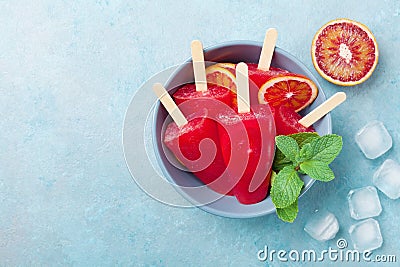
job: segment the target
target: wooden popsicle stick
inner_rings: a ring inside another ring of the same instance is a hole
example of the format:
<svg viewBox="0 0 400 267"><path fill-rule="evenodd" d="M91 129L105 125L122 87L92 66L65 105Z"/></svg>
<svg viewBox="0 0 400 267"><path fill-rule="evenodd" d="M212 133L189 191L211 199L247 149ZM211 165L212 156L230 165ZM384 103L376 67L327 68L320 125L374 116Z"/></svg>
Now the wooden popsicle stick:
<svg viewBox="0 0 400 267"><path fill-rule="evenodd" d="M258 64L258 69L262 70L267 71L269 70L277 39L278 33L276 29L274 28L269 28L266 32L266 33L263 44Z"/></svg>
<svg viewBox="0 0 400 267"><path fill-rule="evenodd" d="M331 97L312 111L301 119L300 118L299 123L308 128L310 126L313 124L325 115L331 111L346 100L346 94L343 92L338 92Z"/></svg>
<svg viewBox="0 0 400 267"><path fill-rule="evenodd" d="M158 98L172 118L175 123L176 123L178 127L180 127L188 123L188 121L187 120L170 95L163 86L163 85L159 83L155 83L153 86L153 90Z"/></svg>
<svg viewBox="0 0 400 267"><path fill-rule="evenodd" d="M248 65L243 62L241 62L237 64L236 69L236 76L237 92L238 113L243 113L250 112L250 105L249 88L248 69Z"/></svg>
<svg viewBox="0 0 400 267"><path fill-rule="evenodd" d="M207 91L207 84L205 68L203 49L202 43L198 40L193 40L191 44L191 50L193 66L194 74L195 79L196 91L200 91L204 92Z"/></svg>

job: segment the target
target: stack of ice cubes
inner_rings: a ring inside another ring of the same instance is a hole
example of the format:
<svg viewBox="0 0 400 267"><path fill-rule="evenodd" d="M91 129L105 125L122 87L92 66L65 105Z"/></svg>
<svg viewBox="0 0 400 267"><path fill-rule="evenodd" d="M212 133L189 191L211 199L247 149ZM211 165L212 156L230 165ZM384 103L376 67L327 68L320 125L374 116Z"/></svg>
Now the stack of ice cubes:
<svg viewBox="0 0 400 267"><path fill-rule="evenodd" d="M371 218L380 215L382 209L376 188L371 186L361 188L349 191L348 199L351 217L357 220L367 219L351 226L349 232L355 248L359 250L372 250L381 247L383 241L380 229L379 224L376 220ZM382 122L378 121L372 121L359 130L355 137L356 142L366 157L370 159L374 159L379 157L388 151L392 146L392 138ZM390 198L395 199L400 198L400 165L395 161L387 159L375 173L373 177L373 184L381 191Z"/></svg>
<svg viewBox="0 0 400 267"><path fill-rule="evenodd" d="M368 219L355 224L350 227L349 232L354 245L354 248L360 251L377 249L382 245L383 239L380 230L379 223L370 217L375 217L380 215L382 211L380 200L376 188L372 186L367 186L360 188L351 190L348 195L349 208L351 217L357 220Z"/></svg>
<svg viewBox="0 0 400 267"><path fill-rule="evenodd" d="M372 218L381 215L382 209L377 189L373 186L366 186L361 188L350 190L348 197L349 210L352 218L361 221L352 225L349 229L349 233L355 248L361 252L374 250L382 246L383 240L378 221ZM378 121L371 121L364 126L355 136L356 142L361 150L368 159L375 159L381 156L389 150L392 146L392 138L382 122ZM400 198L400 164L393 160L387 159L379 168L375 173L373 177L373 184L381 191L391 199L396 199ZM304 229L310 236L319 241L325 241L334 238L339 229L339 225L335 215L326 211L322 211L314 214L308 221Z"/></svg>

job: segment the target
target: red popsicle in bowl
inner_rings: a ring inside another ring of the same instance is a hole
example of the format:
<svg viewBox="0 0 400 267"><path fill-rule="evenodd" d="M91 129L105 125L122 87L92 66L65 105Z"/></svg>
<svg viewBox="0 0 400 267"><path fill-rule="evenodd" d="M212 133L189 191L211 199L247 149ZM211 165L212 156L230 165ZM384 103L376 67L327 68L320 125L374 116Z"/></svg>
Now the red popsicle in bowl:
<svg viewBox="0 0 400 267"><path fill-rule="evenodd" d="M238 113L231 111L219 114L219 124L218 128L223 157L228 168L227 170L232 179L239 179L232 192L241 204L254 204L260 202L267 196L270 182L270 171L274 157L275 149L275 126L273 117L268 105L255 105L250 108L249 89L247 67L246 63L239 63L236 70ZM232 155L236 156L247 163L245 169L239 168L237 163L232 161ZM238 127L245 127L245 134L238 132ZM239 141L232 142L234 138Z"/></svg>
<svg viewBox="0 0 400 267"><path fill-rule="evenodd" d="M190 115L187 119L161 84L155 84L153 89L158 97L174 121L169 123L164 134L164 143L179 161L192 173L211 189L221 194L232 195L231 190L234 186L229 182L227 174L225 174L226 166L223 158L219 141L217 126L216 122L208 117L208 110L204 108ZM183 107L188 106L183 103ZM190 105L190 101L186 104Z"/></svg>

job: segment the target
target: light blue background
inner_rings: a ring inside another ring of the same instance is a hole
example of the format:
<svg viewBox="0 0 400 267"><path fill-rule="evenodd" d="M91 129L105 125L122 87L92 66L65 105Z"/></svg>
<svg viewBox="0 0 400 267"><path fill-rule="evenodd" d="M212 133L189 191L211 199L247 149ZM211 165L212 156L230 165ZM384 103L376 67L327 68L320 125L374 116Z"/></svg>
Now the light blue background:
<svg viewBox="0 0 400 267"><path fill-rule="evenodd" d="M326 208L336 214L341 226L337 237L344 237L352 244L347 233L349 226L355 222L349 215L346 196L350 189L371 184L373 172L387 158L399 160L399 92L400 58L399 49L400 1L252 1L246 4L241 1L103 1L0 1L0 265L75 265L196 266L254 266L279 265L276 261L260 263L257 259L257 251L267 245L271 249L317 249L336 248L336 239L323 243L312 240L303 230L306 220L315 209ZM201 39L206 47L224 41L243 39L262 41L267 27L276 27L279 32L277 45L299 58L317 75L311 63L310 46L314 33L330 19L347 17L369 25L379 43L380 57L378 66L372 77L362 85L350 88L342 88L329 83L318 76L320 83L328 96L343 89L348 95L347 102L332 113L333 130L344 137L344 151L332 165L337 177L332 183L316 183L300 201L300 215L294 224L282 223L275 215L243 220L221 218L197 209L176 209L152 200L135 185L125 165L121 139L124 113L134 93L146 79L167 67L180 63L190 55L189 43L194 39ZM378 160L367 160L354 143L354 133L368 121L373 119L383 120L394 141L394 147ZM383 208L379 218L385 245L374 254L396 254L400 262L399 220L400 200L392 201L379 192Z"/></svg>

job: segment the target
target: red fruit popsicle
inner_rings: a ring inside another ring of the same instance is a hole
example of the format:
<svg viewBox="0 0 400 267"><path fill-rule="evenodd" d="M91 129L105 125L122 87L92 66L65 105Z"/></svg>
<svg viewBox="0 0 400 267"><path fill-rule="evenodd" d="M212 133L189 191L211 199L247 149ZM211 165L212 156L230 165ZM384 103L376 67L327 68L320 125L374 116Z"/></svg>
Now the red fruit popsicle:
<svg viewBox="0 0 400 267"><path fill-rule="evenodd" d="M232 100L232 94L230 90L226 88L214 85L207 85L206 80L203 49L200 41L194 40L191 45L192 59L195 82L195 84L188 84L183 86L176 91L173 96L177 105L186 113L195 118L179 128L174 122L167 126L164 142L167 146L181 162L197 177L215 191L222 194L231 194L230 190L233 186L229 186L226 179L228 176L222 176L225 172L226 168L222 155L218 135L216 122L211 119L222 109L230 107ZM198 116L200 111L204 113Z"/></svg>
<svg viewBox="0 0 400 267"><path fill-rule="evenodd" d="M247 160L247 164L244 170L237 169L238 165L233 162L228 170L233 180L240 176L238 183L234 186L233 193L241 204L254 204L259 202L266 198L270 182L270 170L275 151L275 129L273 117L268 105L253 105L251 112L221 114L219 120L221 124L218 127L221 147L226 166L230 163L232 154L234 154L243 160ZM232 135L238 134L237 131L241 124L245 127L246 133L240 137L235 137L238 142L232 143Z"/></svg>
<svg viewBox="0 0 400 267"><path fill-rule="evenodd" d="M335 108L346 100L346 94L343 92L338 92L332 96L305 116L302 118L294 109L283 106L271 108L271 110L274 116L277 134L278 135L287 135L296 133L301 132L315 132L314 128L311 126L316 122Z"/></svg>
<svg viewBox="0 0 400 267"><path fill-rule="evenodd" d="M219 135L222 152L225 163L228 167L228 172L232 180L240 178L232 191L240 203L245 204L254 204L260 202L267 196L270 179L270 170L274 156L275 146L275 126L273 117L268 105L254 105L250 111L249 90L247 67L245 63L238 63L236 72L238 103L238 113L231 111L219 115ZM246 165L244 169L235 162L231 162L234 157L246 162ZM244 127L245 131L239 131L240 127Z"/></svg>
<svg viewBox="0 0 400 267"><path fill-rule="evenodd" d="M233 186L231 186L224 181L225 177L223 175L226 169L225 163L223 158L219 141L216 123L205 116L203 117L198 117L188 121L188 123L181 127L179 127L173 122L168 125L165 133L164 140L165 145L169 148L181 163L205 184L218 193L222 194L233 195L230 191ZM212 141L214 143L215 147L210 143L205 143L200 145L202 141L208 139L208 142ZM215 156L212 152L215 151ZM222 178L221 179L217 181L218 178Z"/></svg>
<svg viewBox="0 0 400 267"><path fill-rule="evenodd" d="M152 88L174 121L168 125L163 138L164 143L173 153L175 157L195 175L212 189L217 192L223 194L228 194L233 185L230 187L225 178L230 178L225 173L226 168L221 151L218 135L216 122L208 117L208 110L204 108L190 115L188 121L165 89L161 84L155 84ZM183 109L190 104L190 101L182 104Z"/></svg>

